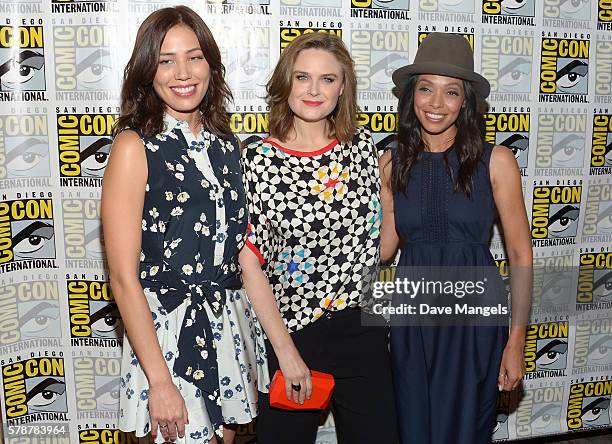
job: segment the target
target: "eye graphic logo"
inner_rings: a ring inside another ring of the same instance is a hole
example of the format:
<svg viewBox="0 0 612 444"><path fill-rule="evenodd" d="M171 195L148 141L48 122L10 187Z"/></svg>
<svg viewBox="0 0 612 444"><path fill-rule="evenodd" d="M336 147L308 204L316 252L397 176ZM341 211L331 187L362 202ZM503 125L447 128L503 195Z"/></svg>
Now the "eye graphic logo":
<svg viewBox="0 0 612 444"><path fill-rule="evenodd" d="M497 15L506 16L535 17L535 0L482 0L482 11L484 15L499 16ZM484 21L484 23L489 23L488 21ZM505 24L513 24L511 23L502 23Z"/></svg>
<svg viewBox="0 0 612 444"><path fill-rule="evenodd" d="M95 346L116 345L118 339L123 338L123 324L116 304L110 289L108 282L96 281L68 280L67 289L72 342L73 346L91 345ZM96 338L96 340L87 340L81 341L82 338ZM116 341L104 341L108 339Z"/></svg>
<svg viewBox="0 0 612 444"><path fill-rule="evenodd" d="M351 0L351 18L393 19L409 20L410 0Z"/></svg>
<svg viewBox="0 0 612 444"><path fill-rule="evenodd" d="M551 257L549 253L542 253L534 255L533 264L533 282L532 305L532 317L537 313L545 315L551 312L558 313L572 309L574 305L575 294L572 293L571 289L575 284L575 276L573 264L573 252L556 250Z"/></svg>
<svg viewBox="0 0 612 444"><path fill-rule="evenodd" d="M29 115L21 115L0 115L0 179L14 179L28 177L35 177L46 178L50 177L48 132L46 115L33 114ZM44 185L48 185L48 181L45 181Z"/></svg>
<svg viewBox="0 0 612 444"><path fill-rule="evenodd" d="M529 148L530 113L489 113L485 115L485 140L490 143L505 146L511 149L516 159L523 176L527 167Z"/></svg>
<svg viewBox="0 0 612 444"><path fill-rule="evenodd" d="M297 27L283 27L281 23L280 32L280 48L281 54L284 49L287 46L296 38L303 34L314 32L319 32L328 33L336 36L342 40L342 34L341 23L338 23L338 28L304 27L299 27L299 20L292 23L294 23ZM290 22L287 22L287 25L290 25Z"/></svg>
<svg viewBox="0 0 612 444"><path fill-rule="evenodd" d="M472 49L474 52L474 33L450 33L453 34L457 34L463 36L469 42ZM418 43L419 47L420 45L425 38L431 33L429 32L419 32L418 35Z"/></svg>
<svg viewBox="0 0 612 444"><path fill-rule="evenodd" d="M269 113L230 113L230 127L233 133L239 137L244 146L247 146L252 143L260 140L266 137L269 132L268 126L269 122Z"/></svg>
<svg viewBox="0 0 612 444"><path fill-rule="evenodd" d="M107 358L73 357L75 391L77 400L76 404L79 411L87 411L89 418L96 415L95 411L101 411L100 420L106 417L104 412L112 411L117 412L119 408L119 397L121 360L116 358Z"/></svg>
<svg viewBox="0 0 612 444"><path fill-rule="evenodd" d="M612 174L612 115L608 114L595 114L593 122L593 131L591 148L590 171L591 175Z"/></svg>
<svg viewBox="0 0 612 444"><path fill-rule="evenodd" d="M519 438L549 434L561 431L561 416L563 405L564 386L558 387L547 387L523 390L523 396L519 403L516 413L516 433Z"/></svg>
<svg viewBox="0 0 612 444"><path fill-rule="evenodd" d="M597 319L581 319L576 322L576 337L574 346L573 369L573 374L582 374L592 372L609 372L612 368L612 331L609 318L601 318ZM610 269L606 270L609 274Z"/></svg>
<svg viewBox="0 0 612 444"><path fill-rule="evenodd" d="M539 89L541 102L547 102L566 101L567 99L554 98L550 95L563 95L568 94L585 96L588 92L589 52L590 40L542 38L540 73L540 84ZM579 101L586 102L586 97Z"/></svg>
<svg viewBox="0 0 612 444"><path fill-rule="evenodd" d="M567 408L567 425L570 430L574 430L601 427L609 427L611 423L610 412L610 405L612 390L612 380L591 382L575 384L571 385Z"/></svg>
<svg viewBox="0 0 612 444"><path fill-rule="evenodd" d="M138 444L139 440L135 435L134 432L125 432L115 429L85 429L83 430L79 430L79 444Z"/></svg>
<svg viewBox="0 0 612 444"><path fill-rule="evenodd" d="M536 377L540 376L537 372L544 372L541 376L545 377L556 376L563 376L567 365L568 338L569 330L569 325L568 321L528 325L527 330L524 353L526 372L530 373L536 372L535 376Z"/></svg>
<svg viewBox="0 0 612 444"><path fill-rule="evenodd" d="M64 241L66 260L66 264L68 268L79 268L81 267L99 269L102 264L103 256L103 242L102 233L100 225L100 201L93 199L62 199L64 234Z"/></svg>
<svg viewBox="0 0 612 444"><path fill-rule="evenodd" d="M481 52L481 73L490 81L492 93L521 93L528 94L531 90L533 43L533 37L510 36L484 35L482 39ZM530 99L526 95L525 100Z"/></svg>
<svg viewBox="0 0 612 444"><path fill-rule="evenodd" d="M357 77L357 86L360 93L368 91L381 91L390 92L394 85L391 77L393 72L398 68L409 63L408 53L409 49L409 36L408 32L361 29L352 29L350 36L350 50L355 62L355 70Z"/></svg>
<svg viewBox="0 0 612 444"><path fill-rule="evenodd" d="M270 71L270 27L258 27L243 29L239 38L233 39L225 39L221 50L226 53L226 77L236 99L248 99L252 97L243 97L240 93L244 91L259 91L266 82L266 78ZM231 35L231 28L223 28L222 35ZM253 94L253 98L258 96Z"/></svg>
<svg viewBox="0 0 612 444"><path fill-rule="evenodd" d="M58 420L66 420L67 407L64 362L64 358L34 358L23 361L12 362L2 367L4 396L6 408L5 412L8 424L29 422L33 421L53 419Z"/></svg>
<svg viewBox="0 0 612 444"><path fill-rule="evenodd" d="M585 215L585 220L582 232L583 236L581 241L594 243L595 242L609 243L612 239L612 183L601 181L597 181L593 179L589 185Z"/></svg>
<svg viewBox="0 0 612 444"><path fill-rule="evenodd" d="M363 112L358 114L357 120L358 124L369 128L371 132L378 151L380 152L392 149L397 146L397 141L396 134L398 127L398 118L396 113L388 112Z"/></svg>
<svg viewBox="0 0 612 444"><path fill-rule="evenodd" d="M43 26L23 26L15 27L8 25L0 25L0 95L3 101L17 101L46 100L44 93L46 89L45 76L45 68Z"/></svg>
<svg viewBox="0 0 612 444"><path fill-rule="evenodd" d="M58 281L53 280L45 281L29 281L7 285L0 287L0 299L3 309L3 315L0 324L0 346L14 343L20 341L26 341L41 338L59 338L61 334Z"/></svg>
<svg viewBox="0 0 612 444"><path fill-rule="evenodd" d="M547 170L553 170L555 175L562 176L582 175L586 142L586 134L587 118L586 114L551 114L543 112L538 115L538 131L535 166L536 166L535 174L541 176L547 176L552 174Z"/></svg>
<svg viewBox="0 0 612 444"><path fill-rule="evenodd" d="M120 88L120 72L114 68L118 65L111 52L111 46L113 46L113 35L117 35L117 29L113 26L93 25L61 26L53 27L54 42L56 96L58 100L67 100L116 99ZM106 93L93 94L102 91Z"/></svg>
<svg viewBox="0 0 612 444"><path fill-rule="evenodd" d="M38 266L55 268L53 261L44 261L44 259L52 259L56 257L54 236L53 207L51 199L30 199L0 202L0 264L37 259L42 259L34 264ZM12 269L5 267L0 267L4 271L12 271Z"/></svg>
<svg viewBox="0 0 612 444"><path fill-rule="evenodd" d="M554 26L558 24L564 25L564 22L555 21L554 19L560 19L578 21L586 21L590 20L590 10L591 0L561 0L559 1L545 1L543 9L544 22L544 26Z"/></svg>
<svg viewBox="0 0 612 444"><path fill-rule="evenodd" d="M582 186L535 186L533 191L532 212L532 236L534 240L534 246L548 246L565 244L562 242L536 242L542 240L547 239L556 241L560 238L572 238L576 237L580 207ZM575 239L571 239L568 243L574 243Z"/></svg>
<svg viewBox="0 0 612 444"><path fill-rule="evenodd" d="M107 164L112 142L112 128L119 116L114 114L57 114L57 121L60 180L61 186L99 186Z"/></svg>

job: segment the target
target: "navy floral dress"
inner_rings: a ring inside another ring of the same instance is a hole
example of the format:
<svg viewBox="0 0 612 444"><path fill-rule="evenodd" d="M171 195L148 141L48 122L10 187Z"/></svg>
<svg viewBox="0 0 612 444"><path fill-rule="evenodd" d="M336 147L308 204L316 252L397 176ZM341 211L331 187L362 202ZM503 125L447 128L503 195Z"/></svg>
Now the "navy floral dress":
<svg viewBox="0 0 612 444"><path fill-rule="evenodd" d="M164 119L165 131L152 137L143 137L148 168L142 223L142 249L140 259L140 280L151 311L160 345L175 383L184 398L189 416L184 439L177 439L177 443L207 443L214 433L221 436L223 423L249 423L256 415L257 390L265 391L269 381L261 328L241 286L237 256L245 240L248 219L239 166L239 150L235 141L222 139L204 129L195 138L186 122L177 120L167 114ZM130 344L128 330L124 344L121 381L119 425L123 431L135 431L137 436L144 436L151 432L148 408L148 381ZM165 442L159 433L156 443Z"/></svg>

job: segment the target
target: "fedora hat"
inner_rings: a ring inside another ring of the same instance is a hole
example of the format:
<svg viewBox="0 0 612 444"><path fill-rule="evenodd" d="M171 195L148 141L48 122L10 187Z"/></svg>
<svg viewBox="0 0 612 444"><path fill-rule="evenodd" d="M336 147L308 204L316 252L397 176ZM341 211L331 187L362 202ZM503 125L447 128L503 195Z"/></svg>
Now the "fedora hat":
<svg viewBox="0 0 612 444"><path fill-rule="evenodd" d="M420 44L413 63L397 69L393 72L392 77L395 87L393 91L396 95L400 95L409 77L414 74L432 74L458 78L471 82L480 98L486 99L490 92L490 84L484 77L474 71L474 59L473 52L468 41L462 36L457 34L431 33Z"/></svg>

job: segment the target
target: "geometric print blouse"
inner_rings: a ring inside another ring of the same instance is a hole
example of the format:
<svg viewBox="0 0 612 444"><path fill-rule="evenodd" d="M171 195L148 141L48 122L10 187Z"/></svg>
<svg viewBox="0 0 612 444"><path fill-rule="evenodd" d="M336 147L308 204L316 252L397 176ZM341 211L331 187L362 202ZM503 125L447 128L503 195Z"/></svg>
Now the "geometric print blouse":
<svg viewBox="0 0 612 444"><path fill-rule="evenodd" d="M312 152L305 152L290 150L266 139L251 144L242 152L243 176L249 214L249 227L246 245L257 255L272 288L281 314L289 332L295 332L319 319L327 311L336 311L359 305L367 267L377 266L379 262L379 238L382 215L380 200L380 183L377 151L371 135L367 129L359 127L352 141L343 144L335 140L327 146Z"/></svg>

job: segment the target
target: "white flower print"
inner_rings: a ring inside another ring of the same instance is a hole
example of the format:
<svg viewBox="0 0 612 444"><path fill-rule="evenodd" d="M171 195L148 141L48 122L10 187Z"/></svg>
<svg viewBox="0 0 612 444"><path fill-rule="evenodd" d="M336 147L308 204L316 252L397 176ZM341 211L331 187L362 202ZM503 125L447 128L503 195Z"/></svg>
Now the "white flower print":
<svg viewBox="0 0 612 444"><path fill-rule="evenodd" d="M189 163L189 159L188 156L184 155L182 155L181 158L185 163Z"/></svg>
<svg viewBox="0 0 612 444"><path fill-rule="evenodd" d="M199 380L203 378L204 376L204 371L200 369L193 372L193 376L194 380Z"/></svg>
<svg viewBox="0 0 612 444"><path fill-rule="evenodd" d="M196 265L196 271L198 274L202 273L203 269L203 267L202 263L198 262Z"/></svg>
<svg viewBox="0 0 612 444"><path fill-rule="evenodd" d="M143 251L141 251L140 254L140 260L141 262L145 260L145 255Z"/></svg>
<svg viewBox="0 0 612 444"><path fill-rule="evenodd" d="M200 216L200 221L202 222L206 222L207 218L206 219L206 215L203 211Z"/></svg>
<svg viewBox="0 0 612 444"><path fill-rule="evenodd" d="M183 265L182 270L183 273L187 275L191 275L193 272L193 268L192 266L187 264L188 265Z"/></svg>
<svg viewBox="0 0 612 444"><path fill-rule="evenodd" d="M160 133L155 136L158 140L162 141L166 141L167 139L167 138L164 134Z"/></svg>
<svg viewBox="0 0 612 444"><path fill-rule="evenodd" d="M238 216L240 218L244 217L245 211L243 207L242 207L239 209Z"/></svg>
<svg viewBox="0 0 612 444"><path fill-rule="evenodd" d="M171 215L177 217L175 216L179 216L183 214L183 210L182 208L177 206L178 207L173 208L172 212L171 210Z"/></svg>
<svg viewBox="0 0 612 444"><path fill-rule="evenodd" d="M196 344L200 347L205 347L206 345L205 339L198 335L195 339L196 339Z"/></svg>
<svg viewBox="0 0 612 444"><path fill-rule="evenodd" d="M167 169L171 171L174 171L174 166L170 163L166 161L165 164Z"/></svg>
<svg viewBox="0 0 612 444"><path fill-rule="evenodd" d="M178 180L183 181L184 179L184 175L181 173L176 173L175 176Z"/></svg>
<svg viewBox="0 0 612 444"><path fill-rule="evenodd" d="M156 152L159 148L159 146L154 144L151 142L147 142L146 147L148 149L152 152Z"/></svg>
<svg viewBox="0 0 612 444"><path fill-rule="evenodd" d="M159 266L152 266L149 271L149 274L152 276L156 275L159 270Z"/></svg>
<svg viewBox="0 0 612 444"><path fill-rule="evenodd" d="M176 170L180 172L184 172L185 170L184 166L181 164L177 164L176 166Z"/></svg>
<svg viewBox="0 0 612 444"><path fill-rule="evenodd" d="M159 217L159 213L156 207L153 207L150 211L149 209L149 214L155 219Z"/></svg>
<svg viewBox="0 0 612 444"><path fill-rule="evenodd" d="M165 198L168 202L169 201L173 200L174 196L172 192L168 191L166 191L165 194Z"/></svg>
<svg viewBox="0 0 612 444"><path fill-rule="evenodd" d="M208 357L208 351L206 350L202 350L200 353L200 354L203 359L207 359Z"/></svg>
<svg viewBox="0 0 612 444"><path fill-rule="evenodd" d="M201 186L204 188L209 188L210 186L210 182L204 179L203 178L200 182Z"/></svg>
<svg viewBox="0 0 612 444"><path fill-rule="evenodd" d="M214 190L210 190L209 194L209 198L212 200L215 200L216 196L216 192Z"/></svg>
<svg viewBox="0 0 612 444"><path fill-rule="evenodd" d="M202 223L200 222L198 222L194 224L194 231L199 232L202 228Z"/></svg>
<svg viewBox="0 0 612 444"><path fill-rule="evenodd" d="M190 195L186 192L183 191L177 195L177 200L181 203L183 203L187 201L190 197Z"/></svg>
<svg viewBox="0 0 612 444"><path fill-rule="evenodd" d="M173 240L170 244L170 248L173 249L174 249L179 245L182 240L182 238L180 238Z"/></svg>
<svg viewBox="0 0 612 444"><path fill-rule="evenodd" d="M166 230L166 226L165 222L161 221L158 222L159 232L164 233L165 233Z"/></svg>
<svg viewBox="0 0 612 444"><path fill-rule="evenodd" d="M228 169L227 165L224 165L222 171L224 175L227 175L229 172L229 167Z"/></svg>
<svg viewBox="0 0 612 444"><path fill-rule="evenodd" d="M235 201L238 199L238 194L235 190L231 190L230 193L231 198L234 202Z"/></svg>
<svg viewBox="0 0 612 444"><path fill-rule="evenodd" d="M150 227L150 231L155 233L159 230L157 230L157 226L156 224L152 224Z"/></svg>
<svg viewBox="0 0 612 444"><path fill-rule="evenodd" d="M147 231L147 223L145 219L143 219L141 224L142 230L143 231Z"/></svg>
<svg viewBox="0 0 612 444"><path fill-rule="evenodd" d="M164 251L164 255L166 258L170 258L172 255L172 253L170 249L166 248Z"/></svg>

